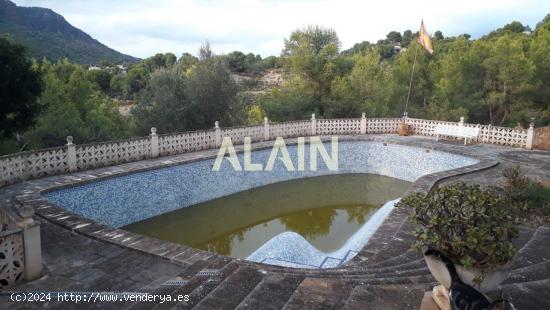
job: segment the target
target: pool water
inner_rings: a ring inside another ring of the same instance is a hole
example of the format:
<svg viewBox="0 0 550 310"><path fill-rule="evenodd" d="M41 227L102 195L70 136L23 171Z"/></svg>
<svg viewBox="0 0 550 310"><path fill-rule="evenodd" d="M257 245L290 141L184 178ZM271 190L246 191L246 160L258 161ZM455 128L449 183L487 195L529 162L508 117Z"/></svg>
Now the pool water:
<svg viewBox="0 0 550 310"><path fill-rule="evenodd" d="M284 232L293 232L300 235L318 250L327 253L339 249L353 234L359 230L384 203L402 196L411 183L403 180L374 174L337 174L286 181L259 187L177 210L124 226L125 230L237 258L246 258L272 238Z"/></svg>

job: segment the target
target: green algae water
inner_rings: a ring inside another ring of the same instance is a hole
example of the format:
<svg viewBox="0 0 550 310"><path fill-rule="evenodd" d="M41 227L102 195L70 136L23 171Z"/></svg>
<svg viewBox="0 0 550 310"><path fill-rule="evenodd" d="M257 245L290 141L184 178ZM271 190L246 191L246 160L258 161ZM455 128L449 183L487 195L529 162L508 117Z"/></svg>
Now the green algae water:
<svg viewBox="0 0 550 310"><path fill-rule="evenodd" d="M340 248L370 217L385 202L401 197L411 182L383 176L370 174L344 174L314 177L283 182L252 189L171 212L122 227L129 231L237 258L245 258L273 237L283 232L292 231L301 235L316 248L327 253Z"/></svg>

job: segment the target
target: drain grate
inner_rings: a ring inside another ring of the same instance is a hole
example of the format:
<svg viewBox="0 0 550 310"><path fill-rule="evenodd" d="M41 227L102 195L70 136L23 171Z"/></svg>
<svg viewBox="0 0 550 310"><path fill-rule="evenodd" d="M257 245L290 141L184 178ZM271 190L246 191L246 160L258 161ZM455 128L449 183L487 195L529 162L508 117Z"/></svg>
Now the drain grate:
<svg viewBox="0 0 550 310"><path fill-rule="evenodd" d="M160 285L163 286L182 286L184 285L189 281L185 280L169 280L164 283Z"/></svg>
<svg viewBox="0 0 550 310"><path fill-rule="evenodd" d="M203 269L197 273L197 275L202 276L221 276L221 272L219 270L215 269Z"/></svg>

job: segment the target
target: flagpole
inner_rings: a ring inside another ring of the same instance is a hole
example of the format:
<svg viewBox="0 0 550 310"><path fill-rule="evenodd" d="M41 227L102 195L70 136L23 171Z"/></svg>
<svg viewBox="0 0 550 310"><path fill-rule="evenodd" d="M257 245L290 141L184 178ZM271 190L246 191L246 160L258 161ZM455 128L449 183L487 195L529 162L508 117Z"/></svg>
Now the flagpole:
<svg viewBox="0 0 550 310"><path fill-rule="evenodd" d="M411 90L415 67L416 63L418 47L419 43L417 43L415 50L413 65L410 79L407 97L405 109L404 113L404 117L408 115L407 110L410 97Z"/></svg>

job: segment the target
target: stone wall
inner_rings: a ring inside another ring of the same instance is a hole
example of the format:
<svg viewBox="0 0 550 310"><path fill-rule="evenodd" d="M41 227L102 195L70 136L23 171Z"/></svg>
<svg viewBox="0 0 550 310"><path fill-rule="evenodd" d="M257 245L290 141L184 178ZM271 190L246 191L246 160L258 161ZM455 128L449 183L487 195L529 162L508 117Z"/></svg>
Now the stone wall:
<svg viewBox="0 0 550 310"><path fill-rule="evenodd" d="M546 126L546 127L535 128L534 139L533 144L533 148L541 150L550 150L550 126Z"/></svg>

